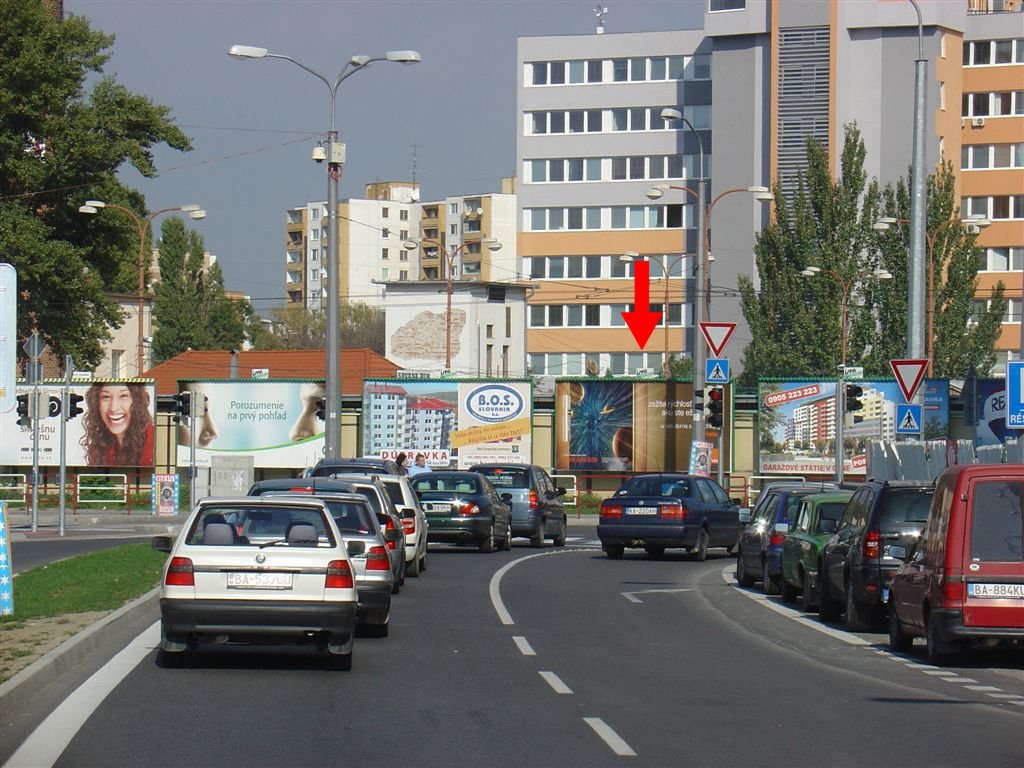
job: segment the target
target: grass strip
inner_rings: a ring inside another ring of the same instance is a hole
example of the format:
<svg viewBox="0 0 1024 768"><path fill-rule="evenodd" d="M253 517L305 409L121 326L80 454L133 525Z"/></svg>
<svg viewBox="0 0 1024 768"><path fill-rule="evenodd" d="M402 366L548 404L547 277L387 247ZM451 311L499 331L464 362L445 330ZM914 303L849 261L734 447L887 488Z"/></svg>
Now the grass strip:
<svg viewBox="0 0 1024 768"><path fill-rule="evenodd" d="M131 543L123 546L82 555L35 568L20 574L13 580L14 614L0 617L0 627L7 623L72 613L114 610L158 585L167 554L153 550L149 543Z"/></svg>

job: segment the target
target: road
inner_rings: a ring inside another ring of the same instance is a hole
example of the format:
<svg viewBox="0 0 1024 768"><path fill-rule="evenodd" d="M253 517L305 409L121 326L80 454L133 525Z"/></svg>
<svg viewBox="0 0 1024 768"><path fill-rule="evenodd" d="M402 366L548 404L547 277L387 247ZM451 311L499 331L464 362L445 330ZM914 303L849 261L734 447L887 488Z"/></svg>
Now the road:
<svg viewBox="0 0 1024 768"><path fill-rule="evenodd" d="M70 533L61 539L49 534L40 538L12 541L10 545L13 573L17 574L41 565L55 562L75 556L123 545L128 542L139 541L147 542L152 539L151 535L91 531Z"/></svg>
<svg viewBox="0 0 1024 768"><path fill-rule="evenodd" d="M926 665L921 654L891 655L883 634L850 635L750 590L739 589L731 576L734 561L720 553L702 564L671 556L657 562L632 552L617 562L600 553L593 528L573 528L567 548L534 550L518 539L513 551L489 554L432 545L428 571L395 597L390 638L357 640L352 673L326 671L315 651L214 648L183 671L156 668L152 625L133 646L139 663L110 671L112 693L97 704L97 694L69 694L57 722L47 720L16 756L22 765L94 766L333 766L337 765L496 766L781 766L803 765L1020 766L1024 761L1024 659L985 654L943 671Z"/></svg>

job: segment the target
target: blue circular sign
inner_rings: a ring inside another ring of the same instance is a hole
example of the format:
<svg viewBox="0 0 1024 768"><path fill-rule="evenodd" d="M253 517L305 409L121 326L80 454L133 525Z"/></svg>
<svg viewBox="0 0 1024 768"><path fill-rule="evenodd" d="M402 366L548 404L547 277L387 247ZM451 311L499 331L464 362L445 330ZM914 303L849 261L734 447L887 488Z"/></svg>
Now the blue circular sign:
<svg viewBox="0 0 1024 768"><path fill-rule="evenodd" d="M492 384L479 387L471 392L466 399L466 408L470 415L481 421L491 423L498 423L511 420L522 414L525 408L525 401L521 394L513 388L505 385Z"/></svg>

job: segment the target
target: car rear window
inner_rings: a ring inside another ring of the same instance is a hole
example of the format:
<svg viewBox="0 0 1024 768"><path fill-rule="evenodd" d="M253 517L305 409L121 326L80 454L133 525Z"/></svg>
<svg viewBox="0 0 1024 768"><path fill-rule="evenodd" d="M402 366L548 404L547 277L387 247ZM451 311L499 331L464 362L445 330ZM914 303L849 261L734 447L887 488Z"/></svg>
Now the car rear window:
<svg viewBox="0 0 1024 768"><path fill-rule="evenodd" d="M373 525L370 517L371 513L366 505L354 502L325 499L328 508L341 534L368 534L373 532Z"/></svg>
<svg viewBox="0 0 1024 768"><path fill-rule="evenodd" d="M479 491L477 480L471 476L459 476L445 475L435 472L433 473L424 473L415 477L412 481L413 487L417 492L450 492L475 493Z"/></svg>
<svg viewBox="0 0 1024 768"><path fill-rule="evenodd" d="M894 489L890 488L884 495L880 503L879 527L908 522L918 522L923 523L927 521L933 495L933 488L916 488Z"/></svg>
<svg viewBox="0 0 1024 768"><path fill-rule="evenodd" d="M971 560L987 562L1023 562L1022 543L1024 539L1024 516L1022 512L1022 498L1024 494L1024 483L1008 480L980 482L975 485L971 510Z"/></svg>
<svg viewBox="0 0 1024 768"><path fill-rule="evenodd" d="M503 469L493 468L477 470L489 479L495 488L509 488L524 489L530 487L529 474L527 470L523 469Z"/></svg>
<svg viewBox="0 0 1024 768"><path fill-rule="evenodd" d="M662 496L689 497L693 491L689 478L676 478L656 476L635 478L627 483L618 491L616 495L643 496Z"/></svg>
<svg viewBox="0 0 1024 768"><path fill-rule="evenodd" d="M837 522L841 519L846 506L846 502L833 502L829 503L823 503L818 505L819 515L818 519L829 519Z"/></svg>
<svg viewBox="0 0 1024 768"><path fill-rule="evenodd" d="M316 534L318 546L335 546L334 537L321 509L263 505L258 507L234 506L213 506L205 507L195 521L187 536L186 543L190 545L201 545L208 544L240 546L261 546L272 542L286 544L289 532L293 526L303 524L312 526Z"/></svg>

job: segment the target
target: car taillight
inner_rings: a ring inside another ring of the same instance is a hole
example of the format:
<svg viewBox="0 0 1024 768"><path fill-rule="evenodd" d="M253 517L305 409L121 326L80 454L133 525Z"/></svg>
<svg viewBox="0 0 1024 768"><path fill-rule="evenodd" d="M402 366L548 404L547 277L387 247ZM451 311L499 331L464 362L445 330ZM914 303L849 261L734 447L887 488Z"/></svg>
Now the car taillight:
<svg viewBox="0 0 1024 768"><path fill-rule="evenodd" d="M687 508L683 505L677 504L670 504L659 507L659 510L661 519L670 519L681 520L686 519L688 512Z"/></svg>
<svg viewBox="0 0 1024 768"><path fill-rule="evenodd" d="M770 546L778 547L783 545L785 538L783 534L773 532L770 538Z"/></svg>
<svg viewBox="0 0 1024 768"><path fill-rule="evenodd" d="M961 578L951 579L944 578L942 585L942 593L947 607L952 608L957 607L963 603L965 599L965 583Z"/></svg>
<svg viewBox="0 0 1024 768"><path fill-rule="evenodd" d="M865 535L862 550L862 554L865 559L878 559L880 556L880 534L878 530L870 530Z"/></svg>
<svg viewBox="0 0 1024 768"><path fill-rule="evenodd" d="M386 531L395 531L396 527L392 518L389 516L386 523ZM395 549L397 541L389 540L388 539L387 544L388 549Z"/></svg>
<svg viewBox="0 0 1024 768"><path fill-rule="evenodd" d="M608 506L603 506L600 508L599 515L601 519L615 519L622 518L623 514L623 506L610 505Z"/></svg>
<svg viewBox="0 0 1024 768"><path fill-rule="evenodd" d="M403 518L403 529L406 535L414 535L416 530L416 520L414 516L410 518Z"/></svg>
<svg viewBox="0 0 1024 768"><path fill-rule="evenodd" d="M173 557L168 568L165 579L165 585L172 586L194 586L194 577L193 564L191 559L183 557Z"/></svg>
<svg viewBox="0 0 1024 768"><path fill-rule="evenodd" d="M462 506L457 512L457 516L472 516L478 514L480 511L479 507L471 502Z"/></svg>
<svg viewBox="0 0 1024 768"><path fill-rule="evenodd" d="M351 570L348 562L344 560L333 560L328 563L325 581L325 588L332 589L350 589L354 587L354 583Z"/></svg>
<svg viewBox="0 0 1024 768"><path fill-rule="evenodd" d="M538 505L538 499L536 491L532 488L529 493L529 509L536 509Z"/></svg>
<svg viewBox="0 0 1024 768"><path fill-rule="evenodd" d="M367 553L366 558L366 570L371 571L388 571L390 568L390 559L384 546L377 545L371 547Z"/></svg>

